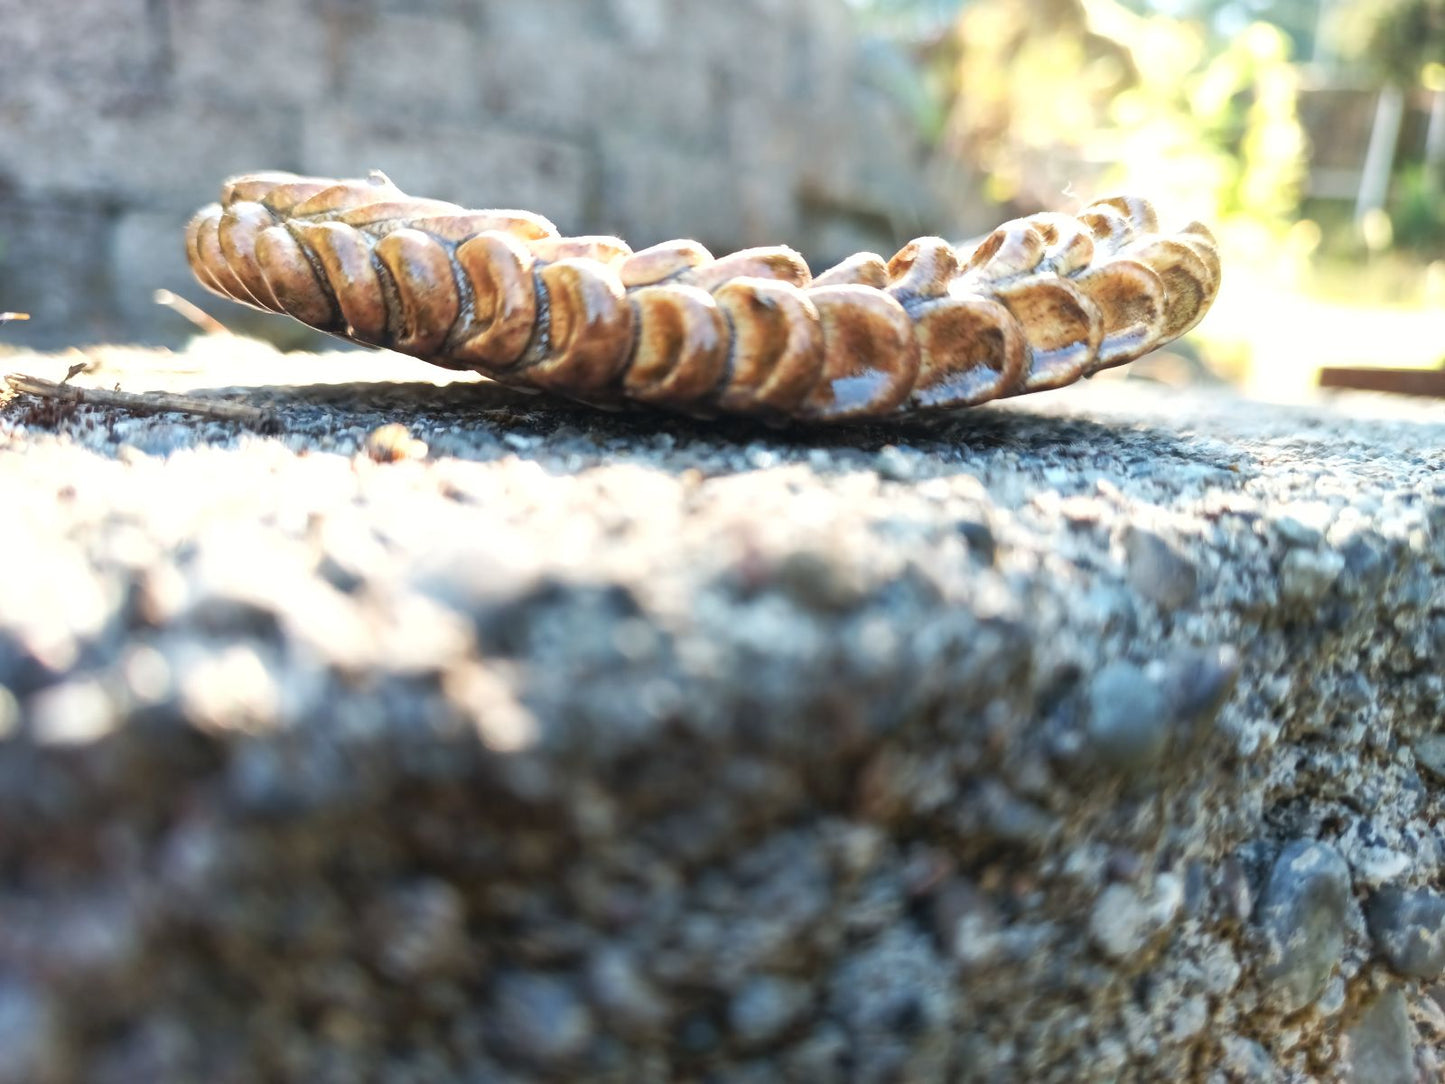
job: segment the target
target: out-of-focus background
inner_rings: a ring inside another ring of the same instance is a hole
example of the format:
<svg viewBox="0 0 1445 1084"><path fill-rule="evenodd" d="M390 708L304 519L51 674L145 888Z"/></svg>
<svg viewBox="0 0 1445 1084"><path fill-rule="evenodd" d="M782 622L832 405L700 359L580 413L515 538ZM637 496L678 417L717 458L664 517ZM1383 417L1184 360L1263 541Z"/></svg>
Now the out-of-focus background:
<svg viewBox="0 0 1445 1084"><path fill-rule="evenodd" d="M229 173L268 167L339 176L381 167L407 190L475 205L521 205L548 215L568 232L616 232L637 245L686 234L722 250L760 243L792 243L818 266L860 248L887 252L917 233L969 238L1016 214L1078 206L1096 193L1126 188L1150 195L1170 219L1200 218L1216 226L1225 250L1226 284L1214 311L1192 338L1148 364L1155 379L1228 382L1281 399L1311 387L1322 365L1436 367L1445 362L1445 0L514 0L67 0L63 5L0 0L0 308L31 312L31 322L5 328L10 345L61 346L106 340L176 344L195 329L153 296L162 287L201 303L233 327L300 344L298 329L208 297L191 280L181 255L180 226Z"/></svg>

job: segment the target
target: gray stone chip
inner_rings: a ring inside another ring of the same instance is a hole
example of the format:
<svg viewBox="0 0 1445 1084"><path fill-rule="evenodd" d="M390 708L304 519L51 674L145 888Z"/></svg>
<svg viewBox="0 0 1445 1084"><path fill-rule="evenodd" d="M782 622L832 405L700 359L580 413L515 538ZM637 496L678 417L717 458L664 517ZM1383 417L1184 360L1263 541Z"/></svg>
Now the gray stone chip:
<svg viewBox="0 0 1445 1084"><path fill-rule="evenodd" d="M1301 549L1292 549L1286 555L1281 565L1280 578L1281 593L1285 599L1302 605L1316 603L1323 600L1345 569L1345 558L1336 552Z"/></svg>
<svg viewBox="0 0 1445 1084"><path fill-rule="evenodd" d="M1124 534L1124 548L1129 578L1139 592L1167 611L1188 605L1194 598L1198 589L1198 573L1194 565L1181 551L1177 545L1149 529L1132 526Z"/></svg>
<svg viewBox="0 0 1445 1084"><path fill-rule="evenodd" d="M1296 1012L1319 997L1342 958L1349 909L1353 907L1350 870L1343 857L1329 844L1311 841L1296 841L1286 846L1273 866L1257 918L1265 939L1262 976L1272 1000L1283 1013Z"/></svg>
<svg viewBox="0 0 1445 1084"><path fill-rule="evenodd" d="M1157 765L1167 748L1170 722L1167 700L1158 686L1133 664L1121 661L1106 665L1090 682L1088 734L1091 749L1102 764L1125 771L1141 771Z"/></svg>
<svg viewBox="0 0 1445 1084"><path fill-rule="evenodd" d="M1369 930L1379 951L1399 974L1424 979L1437 979L1445 970L1445 895L1428 889L1404 889L1388 886L1373 894L1365 910Z"/></svg>
<svg viewBox="0 0 1445 1084"><path fill-rule="evenodd" d="M496 997L497 1011L495 1019L499 1044L520 1060L538 1067L554 1068L574 1061L582 1054L593 1034L593 1024L590 1013L570 983L557 976L532 972L505 973L497 982Z"/></svg>
<svg viewBox="0 0 1445 1084"><path fill-rule="evenodd" d="M1345 1041L1346 1079L1350 1084L1419 1084L1414 1062L1414 1037L1403 993L1398 989L1390 989L1374 1000L1347 1033Z"/></svg>

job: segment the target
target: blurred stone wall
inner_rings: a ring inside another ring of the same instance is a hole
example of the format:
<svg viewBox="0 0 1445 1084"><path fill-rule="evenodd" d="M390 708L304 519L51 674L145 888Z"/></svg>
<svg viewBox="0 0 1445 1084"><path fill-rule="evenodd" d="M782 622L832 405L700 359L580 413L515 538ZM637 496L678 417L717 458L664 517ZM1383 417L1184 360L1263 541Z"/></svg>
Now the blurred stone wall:
<svg viewBox="0 0 1445 1084"><path fill-rule="evenodd" d="M687 234L721 250L757 243L791 243L818 261L947 228L923 175L921 148L903 112L876 85L841 0L95 0L0 0L0 308L31 311L31 324L6 326L4 343L51 345L118 338L163 342L185 335L189 325L151 300L156 287L170 288L237 322L240 309L212 299L192 283L181 253L181 227L192 209L212 200L224 175L263 168L342 176L380 167L407 190L482 206L522 206L544 213L569 232L616 232L638 245Z"/></svg>

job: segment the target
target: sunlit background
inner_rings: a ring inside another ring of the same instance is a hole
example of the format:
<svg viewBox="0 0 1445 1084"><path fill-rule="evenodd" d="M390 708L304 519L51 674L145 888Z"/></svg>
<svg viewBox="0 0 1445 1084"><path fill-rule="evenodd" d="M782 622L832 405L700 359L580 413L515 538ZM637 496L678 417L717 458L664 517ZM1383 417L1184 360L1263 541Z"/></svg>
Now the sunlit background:
<svg viewBox="0 0 1445 1084"><path fill-rule="evenodd" d="M1227 278L1215 309L1189 342L1158 371L1163 378L1227 380L1265 397L1292 398L1313 386L1323 366L1445 367L1445 4L1442 0L1163 0L1154 4L1133 0L851 0L865 26L908 59L892 70L935 149L974 172L985 196L1002 209L1022 213L1059 203L1073 190L1118 187L1149 194L1160 205L1213 224L1224 248Z"/></svg>
<svg viewBox="0 0 1445 1084"><path fill-rule="evenodd" d="M793 244L819 269L856 250L889 253L912 236L937 232L964 241L1017 214L1077 208L1090 198L1123 188L1154 200L1167 227L1196 217L1214 227L1224 249L1224 286L1214 309L1188 339L1107 377L1229 384L1267 398L1296 399L1316 387L1322 367L1442 368L1445 348L1445 0L605 0L467 0L414 6L386 0L129 0L122 4L13 5L0 35L0 304L32 318L2 325L0 350L117 342L179 347L197 327L154 301L158 288L206 309L226 327L294 348L324 345L284 318L264 318L202 292L185 265L179 238L186 219L230 174L269 168L340 177L382 168L408 191L478 206L527 206L574 233L617 233L636 246L691 235L719 252L756 244ZM240 62L236 41L256 43Z"/></svg>

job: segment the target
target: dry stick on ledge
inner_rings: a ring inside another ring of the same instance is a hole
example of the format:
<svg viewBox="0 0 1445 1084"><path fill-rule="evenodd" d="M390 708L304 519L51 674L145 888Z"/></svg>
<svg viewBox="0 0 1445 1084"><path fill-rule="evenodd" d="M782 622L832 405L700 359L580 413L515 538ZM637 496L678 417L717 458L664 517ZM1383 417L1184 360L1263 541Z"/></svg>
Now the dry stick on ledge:
<svg viewBox="0 0 1445 1084"><path fill-rule="evenodd" d="M24 374L10 374L4 378L13 391L49 399L102 406L111 406L142 413L177 412L224 421L235 421L265 430L273 429L277 423L274 415L264 409L243 404L209 400L160 392L134 393L117 390L85 389Z"/></svg>

